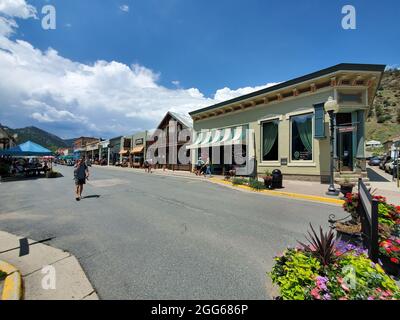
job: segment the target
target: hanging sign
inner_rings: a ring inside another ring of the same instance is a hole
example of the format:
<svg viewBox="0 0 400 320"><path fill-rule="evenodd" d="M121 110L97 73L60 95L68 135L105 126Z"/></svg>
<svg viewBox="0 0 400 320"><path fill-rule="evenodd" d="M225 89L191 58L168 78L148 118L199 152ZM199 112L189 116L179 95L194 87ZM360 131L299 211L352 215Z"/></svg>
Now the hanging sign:
<svg viewBox="0 0 400 320"><path fill-rule="evenodd" d="M353 126L349 126L347 127L339 127L339 129L338 129L340 133L352 132L355 131L355 127Z"/></svg>

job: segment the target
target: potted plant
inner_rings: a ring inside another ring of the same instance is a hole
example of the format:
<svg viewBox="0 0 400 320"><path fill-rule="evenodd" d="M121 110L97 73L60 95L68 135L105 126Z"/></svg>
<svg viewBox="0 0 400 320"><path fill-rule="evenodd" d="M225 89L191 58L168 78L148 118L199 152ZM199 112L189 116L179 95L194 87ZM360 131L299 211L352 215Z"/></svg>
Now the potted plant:
<svg viewBox="0 0 400 320"><path fill-rule="evenodd" d="M300 242L296 248L288 248L280 255L274 258L275 263L269 275L273 283L279 290L280 298L284 300L396 300L400 298L400 289L394 280L387 275L378 263L373 263L368 257L364 248L343 242L336 242L332 230L324 233L321 227L318 233L312 227L308 235L306 244Z"/></svg>
<svg viewBox="0 0 400 320"><path fill-rule="evenodd" d="M61 176L61 174L59 172L55 171L53 171L52 169L46 172L46 178L56 178Z"/></svg>
<svg viewBox="0 0 400 320"><path fill-rule="evenodd" d="M272 188L272 174L268 169L264 172L264 176L263 174L262 178L264 181L265 188L270 189Z"/></svg>
<svg viewBox="0 0 400 320"><path fill-rule="evenodd" d="M348 193L352 193L352 191L355 185L354 183L350 181L348 177L345 177L340 183L340 191L345 197Z"/></svg>

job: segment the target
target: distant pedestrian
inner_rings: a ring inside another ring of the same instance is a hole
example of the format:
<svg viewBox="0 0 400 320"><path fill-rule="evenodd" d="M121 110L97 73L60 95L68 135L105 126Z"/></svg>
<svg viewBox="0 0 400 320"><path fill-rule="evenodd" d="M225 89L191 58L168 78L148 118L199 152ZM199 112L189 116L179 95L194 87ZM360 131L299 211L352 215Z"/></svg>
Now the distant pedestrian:
<svg viewBox="0 0 400 320"><path fill-rule="evenodd" d="M153 160L150 158L148 159L147 159L144 161L145 171L149 173L152 173Z"/></svg>
<svg viewBox="0 0 400 320"><path fill-rule="evenodd" d="M202 159L203 158L199 157L196 163L195 173L196 175L200 175L202 171L202 169L205 163Z"/></svg>
<svg viewBox="0 0 400 320"><path fill-rule="evenodd" d="M80 159L79 159L76 165L74 172L74 176L76 188L76 201L80 201L82 196L83 189L83 185L86 183L86 179L88 179L89 175L89 171L87 166L84 160Z"/></svg>
<svg viewBox="0 0 400 320"><path fill-rule="evenodd" d="M205 163L205 166L206 168L204 176L205 176L209 175L207 176L211 177L211 162L209 157L208 157Z"/></svg>

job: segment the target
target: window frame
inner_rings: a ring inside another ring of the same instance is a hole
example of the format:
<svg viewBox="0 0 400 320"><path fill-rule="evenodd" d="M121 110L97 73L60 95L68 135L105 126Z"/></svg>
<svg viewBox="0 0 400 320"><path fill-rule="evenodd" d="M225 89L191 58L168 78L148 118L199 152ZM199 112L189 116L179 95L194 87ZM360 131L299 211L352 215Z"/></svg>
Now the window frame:
<svg viewBox="0 0 400 320"><path fill-rule="evenodd" d="M315 140L314 136L315 130L314 125L315 119L315 115L314 111L305 111L307 112L290 115L289 120L289 163L296 164L306 164L311 165L315 164ZM293 146L292 145L293 122L293 118L301 116L305 116L307 115L311 115L312 141L312 153L311 151L312 159L310 160L295 160L291 157L293 156L292 151Z"/></svg>
<svg viewBox="0 0 400 320"><path fill-rule="evenodd" d="M282 119L282 116L279 116L275 117L270 117L259 121L260 127L260 163L266 165L276 166L280 166L280 145L279 141L280 137L280 123ZM278 144L278 150L277 159L275 160L265 160L263 159L264 139L263 135L264 135L263 125L266 123L270 123L271 122L276 122L278 127L278 138L277 136Z"/></svg>

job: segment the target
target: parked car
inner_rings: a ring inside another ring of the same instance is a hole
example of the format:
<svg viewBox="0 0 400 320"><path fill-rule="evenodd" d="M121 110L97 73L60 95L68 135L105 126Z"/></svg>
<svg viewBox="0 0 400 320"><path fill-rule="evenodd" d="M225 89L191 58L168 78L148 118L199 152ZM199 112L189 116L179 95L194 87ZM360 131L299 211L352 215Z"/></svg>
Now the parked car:
<svg viewBox="0 0 400 320"><path fill-rule="evenodd" d="M385 170L385 164L391 160L391 156L384 156L379 165L379 168L383 170Z"/></svg>
<svg viewBox="0 0 400 320"><path fill-rule="evenodd" d="M381 161L381 157L374 157L370 158L370 159L368 163L371 166L379 166L379 165Z"/></svg>

